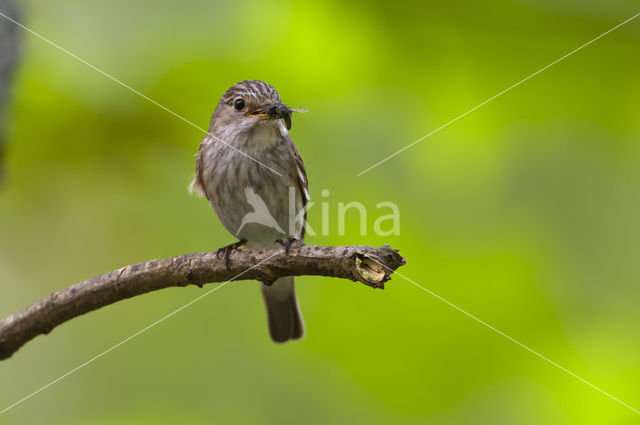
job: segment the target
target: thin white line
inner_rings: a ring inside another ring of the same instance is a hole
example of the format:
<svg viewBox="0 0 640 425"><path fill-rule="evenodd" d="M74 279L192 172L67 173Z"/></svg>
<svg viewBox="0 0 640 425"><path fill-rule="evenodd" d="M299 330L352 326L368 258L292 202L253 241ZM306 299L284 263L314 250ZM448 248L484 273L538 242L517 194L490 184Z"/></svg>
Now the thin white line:
<svg viewBox="0 0 640 425"><path fill-rule="evenodd" d="M221 288L244 274L268 260L281 253L277 251L277 253L259 262L237 275L223 283L192 300L184 305L144 328L120 342L73 369L16 402L0 411L0 415L6 412L32 397L42 391L89 364L134 338L174 315L182 310Z"/></svg>
<svg viewBox="0 0 640 425"><path fill-rule="evenodd" d="M516 83L492 97L483 102L443 125L427 134L375 164L357 174L358 177L362 175L418 143L441 130L460 119L481 107L514 88L549 68L559 62L575 53L594 42L620 27L634 19L640 15L639 13L621 23L595 38L556 60L550 64L544 67L532 74Z"/></svg>
<svg viewBox="0 0 640 425"><path fill-rule="evenodd" d="M379 262L375 260L374 261L403 278L434 297L452 307L483 325L530 352L584 383L596 390L612 399L631 410L639 414L640 414L640 411L586 380L549 359L508 335L494 327L442 297L419 284L411 279L407 277Z"/></svg>
<svg viewBox="0 0 640 425"><path fill-rule="evenodd" d="M1 12L0 15L25 30L56 48L69 55L99 73L124 87L169 113L208 135L214 139L231 148L248 158L265 167L276 174L282 177L282 174L258 160L215 136L208 131L202 128L178 114L145 95L118 79L109 74L72 53L22 24Z"/></svg>

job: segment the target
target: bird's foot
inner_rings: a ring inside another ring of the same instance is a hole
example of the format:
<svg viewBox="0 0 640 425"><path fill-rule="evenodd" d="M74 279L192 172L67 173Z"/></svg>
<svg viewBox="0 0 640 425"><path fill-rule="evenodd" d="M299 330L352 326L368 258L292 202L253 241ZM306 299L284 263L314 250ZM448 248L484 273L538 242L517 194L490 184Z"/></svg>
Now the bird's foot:
<svg viewBox="0 0 640 425"><path fill-rule="evenodd" d="M281 239L278 239L274 242L281 245L285 248L285 252L288 256L291 247L294 243L298 242L303 243L302 241L294 237L289 237L286 242Z"/></svg>
<svg viewBox="0 0 640 425"><path fill-rule="evenodd" d="M236 242L228 245L224 247L220 248L216 251L216 258L220 258L221 253L224 255L224 263L227 270L230 270L229 264L229 260L230 254L233 249L237 250L247 242L246 238Z"/></svg>

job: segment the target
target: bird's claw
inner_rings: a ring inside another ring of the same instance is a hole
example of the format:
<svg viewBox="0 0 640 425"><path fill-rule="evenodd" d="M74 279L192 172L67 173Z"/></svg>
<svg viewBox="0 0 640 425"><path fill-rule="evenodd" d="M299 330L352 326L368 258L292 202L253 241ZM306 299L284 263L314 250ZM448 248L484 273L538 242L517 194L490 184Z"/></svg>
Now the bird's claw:
<svg viewBox="0 0 640 425"><path fill-rule="evenodd" d="M229 270L230 268L229 263L229 259L231 251L235 249L237 250L248 241L245 238L239 241L220 248L216 252L216 258L220 258L220 255L223 254L224 262L226 269Z"/></svg>
<svg viewBox="0 0 640 425"><path fill-rule="evenodd" d="M278 239L274 242L283 246L287 255L289 255L289 252L291 247L294 243L299 241L297 238L293 237L289 237L286 242L281 239Z"/></svg>

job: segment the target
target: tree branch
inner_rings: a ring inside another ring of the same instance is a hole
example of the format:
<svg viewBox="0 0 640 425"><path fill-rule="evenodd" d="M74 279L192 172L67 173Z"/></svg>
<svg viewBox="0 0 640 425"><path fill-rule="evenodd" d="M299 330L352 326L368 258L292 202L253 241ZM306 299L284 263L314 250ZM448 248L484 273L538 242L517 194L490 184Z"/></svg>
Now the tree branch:
<svg viewBox="0 0 640 425"><path fill-rule="evenodd" d="M217 258L216 251L181 255L177 257L149 261L126 266L57 291L17 313L0 321L0 361L9 358L24 344L39 335L48 333L57 326L73 318L121 300L168 287L193 285L202 286L207 283L232 281L238 278L271 282L283 276L319 275L359 281L374 288L383 288L391 273L405 263L405 259L386 244L379 248L368 246L313 246L294 242L288 255L278 246L256 249L243 249L231 253L228 270L222 258Z"/></svg>

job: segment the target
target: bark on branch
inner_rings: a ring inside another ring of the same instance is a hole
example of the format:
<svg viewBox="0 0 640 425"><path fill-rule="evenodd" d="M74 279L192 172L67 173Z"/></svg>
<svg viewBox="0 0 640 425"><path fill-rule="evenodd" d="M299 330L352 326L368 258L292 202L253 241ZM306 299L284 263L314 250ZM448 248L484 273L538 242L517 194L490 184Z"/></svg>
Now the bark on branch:
<svg viewBox="0 0 640 425"><path fill-rule="evenodd" d="M57 326L73 318L123 299L172 286L202 285L210 283L241 279L259 280L265 282L272 282L279 277L286 276L316 275L348 279L361 282L374 288L383 288L391 273L405 263L405 259L387 245L378 248L369 246L315 246L293 243L288 256L282 247L271 247L259 249L244 249L232 252L228 270L222 258L217 258L215 251L182 255L177 257L149 261L126 266L57 291L19 312L0 321L0 361L9 358L25 343L39 335L48 333Z"/></svg>

